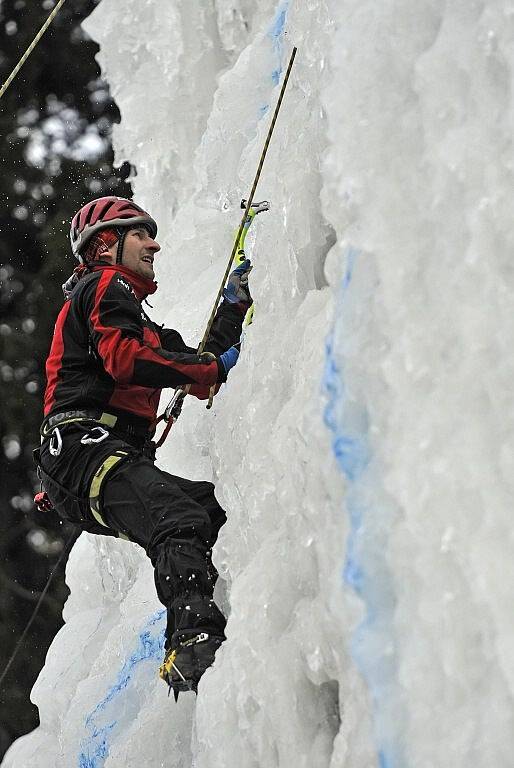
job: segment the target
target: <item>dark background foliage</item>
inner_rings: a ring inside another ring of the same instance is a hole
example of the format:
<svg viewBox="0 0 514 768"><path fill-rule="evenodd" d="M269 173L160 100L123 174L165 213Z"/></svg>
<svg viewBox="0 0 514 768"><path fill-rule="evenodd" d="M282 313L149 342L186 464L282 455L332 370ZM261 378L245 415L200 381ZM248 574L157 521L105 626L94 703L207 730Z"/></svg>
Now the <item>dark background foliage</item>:
<svg viewBox="0 0 514 768"><path fill-rule="evenodd" d="M80 23L94 8L100 0L68 0L0 103L0 448L0 675L35 606L48 577L72 531L51 514L37 513L31 500L38 487L31 455L38 442L45 379L44 366L55 318L62 303L61 284L75 266L68 247L69 222L74 212L87 200L107 194L131 195L128 163L117 169L112 168L111 125L120 118L94 59L98 48L80 28ZM38 725L38 710L29 701L30 690L44 662L47 649L62 623L61 611L68 592L64 582L64 567L60 567L37 617L0 690L0 760L13 739ZM3 0L0 6L0 82L4 82L54 6L54 0Z"/></svg>

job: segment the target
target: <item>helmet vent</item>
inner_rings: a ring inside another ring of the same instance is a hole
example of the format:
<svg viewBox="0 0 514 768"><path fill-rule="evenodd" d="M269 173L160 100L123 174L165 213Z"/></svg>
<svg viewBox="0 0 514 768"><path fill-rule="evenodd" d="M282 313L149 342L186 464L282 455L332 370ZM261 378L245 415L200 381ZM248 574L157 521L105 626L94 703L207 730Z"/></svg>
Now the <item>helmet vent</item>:
<svg viewBox="0 0 514 768"><path fill-rule="evenodd" d="M96 218L97 222L98 220L102 221L103 220L105 215L109 210L112 206L113 204L111 200L109 200L103 207L99 213L98 213Z"/></svg>
<svg viewBox="0 0 514 768"><path fill-rule="evenodd" d="M88 210L84 221L83 226L90 224L92 216L93 216L94 209L94 205L91 205Z"/></svg>
<svg viewBox="0 0 514 768"><path fill-rule="evenodd" d="M94 234L110 227L115 228L124 228L132 223L137 226L144 225L148 226L152 237L155 238L157 233L157 225L150 215L139 206L129 199L110 196L91 201L80 209L73 219L70 231L70 236L73 251L78 258L83 253Z"/></svg>

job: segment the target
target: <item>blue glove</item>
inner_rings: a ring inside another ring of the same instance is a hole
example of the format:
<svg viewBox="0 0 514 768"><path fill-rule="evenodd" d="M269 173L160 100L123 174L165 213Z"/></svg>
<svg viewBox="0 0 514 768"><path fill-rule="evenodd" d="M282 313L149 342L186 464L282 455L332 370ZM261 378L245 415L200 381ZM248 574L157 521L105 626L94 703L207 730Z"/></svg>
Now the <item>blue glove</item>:
<svg viewBox="0 0 514 768"><path fill-rule="evenodd" d="M230 303L236 303L243 302L249 305L253 302L250 293L248 283L248 277L250 272L253 268L249 259L245 259L229 276L227 286L223 292L224 298Z"/></svg>
<svg viewBox="0 0 514 768"><path fill-rule="evenodd" d="M233 346L219 356L219 359L224 369L226 374L228 374L229 370L234 367L237 362L239 355L239 349L235 346Z"/></svg>

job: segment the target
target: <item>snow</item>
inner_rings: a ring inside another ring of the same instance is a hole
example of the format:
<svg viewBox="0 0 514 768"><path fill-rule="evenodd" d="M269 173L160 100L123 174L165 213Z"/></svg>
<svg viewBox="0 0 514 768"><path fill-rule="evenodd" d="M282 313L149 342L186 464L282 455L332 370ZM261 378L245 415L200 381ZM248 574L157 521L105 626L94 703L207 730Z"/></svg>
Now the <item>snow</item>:
<svg viewBox="0 0 514 768"><path fill-rule="evenodd" d="M138 765L207 768L465 768L510 768L514 746L512 497L514 472L513 239L513 7L511 1L328 0L319 3L224 0L204 4L175 0L126 0L121 16L118 0L103 0L84 26L101 45L99 59L123 118L114 135L117 162L128 160L137 167L134 196L160 221L159 290L152 315L198 342L240 218L239 200L248 194L292 44L299 52L257 195L272 201L272 211L259 216L249 237L254 265L251 280L256 302L255 322L246 331L241 359L211 411L189 401L158 462L176 474L215 481L219 500L229 514L213 556L221 575L216 597L228 616L227 639L194 695L182 695L176 705L157 676L164 624L149 565L134 544L82 535L71 553L66 576L72 592L64 611L66 623L53 644L31 697L40 709L41 727L12 745L3 768L115 768Z"/></svg>

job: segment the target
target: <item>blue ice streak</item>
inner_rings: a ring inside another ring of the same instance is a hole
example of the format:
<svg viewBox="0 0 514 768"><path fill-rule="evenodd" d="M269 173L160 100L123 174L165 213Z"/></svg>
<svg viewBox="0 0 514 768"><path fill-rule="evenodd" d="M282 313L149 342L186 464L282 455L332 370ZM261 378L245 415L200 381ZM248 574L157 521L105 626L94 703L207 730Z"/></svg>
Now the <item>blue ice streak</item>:
<svg viewBox="0 0 514 768"><path fill-rule="evenodd" d="M397 679L393 624L395 602L394 587L386 557L389 531L396 511L381 483L379 468L370 448L369 433L369 416L359 391L349 392L345 374L345 365L350 339L346 330L346 320L352 317L352 312L366 300L370 280L365 270L357 288L355 282L358 269L363 265L363 255L350 246L344 254L345 265L333 328L327 339L323 388L328 400L324 414L324 422L332 434L332 449L338 465L347 480L345 507L350 523L343 574L344 581L362 598L365 608L365 617L352 636L351 653L368 686L372 703L378 763L381 768L406 768L402 745L402 716Z"/></svg>
<svg viewBox="0 0 514 768"><path fill-rule="evenodd" d="M164 646L164 616L166 612L162 609L155 613L148 621L140 632L136 648L123 665L114 683L103 698L85 719L85 729L88 735L81 741L78 763L78 768L102 768L105 760L109 754L110 740L112 736L120 726L117 717L123 697L124 692L128 689L136 674L140 674L142 662L152 659L161 659ZM155 665L152 664L151 675L155 674Z"/></svg>
<svg viewBox="0 0 514 768"><path fill-rule="evenodd" d="M268 33L269 37L272 39L274 51L277 59L277 64L271 75L274 86L279 83L281 74L283 70L282 64L283 60L284 39L287 14L289 7L289 0L284 0L279 5L273 21Z"/></svg>

